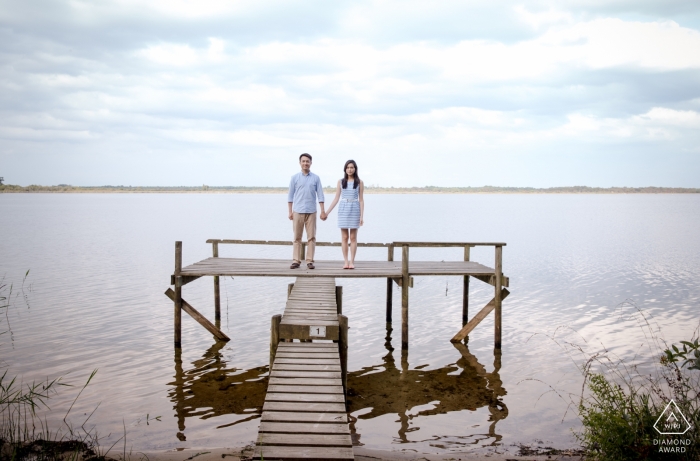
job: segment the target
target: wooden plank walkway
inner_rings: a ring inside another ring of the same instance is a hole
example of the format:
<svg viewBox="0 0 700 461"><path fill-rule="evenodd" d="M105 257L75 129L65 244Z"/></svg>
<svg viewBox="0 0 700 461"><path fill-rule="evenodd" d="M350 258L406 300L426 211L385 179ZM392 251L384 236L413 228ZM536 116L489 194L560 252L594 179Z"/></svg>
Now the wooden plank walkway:
<svg viewBox="0 0 700 461"><path fill-rule="evenodd" d="M254 259L211 257L185 267L181 270L181 275L186 276L261 276L284 277L320 277L343 278L400 278L402 274L402 261L356 261L354 270L344 270L342 261L326 261L322 260L314 262L316 269L310 270L306 268L304 263L300 269L289 269L291 261L287 259ZM495 274L494 269L472 261L410 261L408 268L409 275L458 275L491 276Z"/></svg>
<svg viewBox="0 0 700 461"><path fill-rule="evenodd" d="M262 414L257 443L253 459L278 460L354 460L346 410L341 361L338 343L280 342L277 346ZM279 337L285 339L339 339L339 325L335 293L335 280L331 278L298 278L291 291L279 327Z"/></svg>

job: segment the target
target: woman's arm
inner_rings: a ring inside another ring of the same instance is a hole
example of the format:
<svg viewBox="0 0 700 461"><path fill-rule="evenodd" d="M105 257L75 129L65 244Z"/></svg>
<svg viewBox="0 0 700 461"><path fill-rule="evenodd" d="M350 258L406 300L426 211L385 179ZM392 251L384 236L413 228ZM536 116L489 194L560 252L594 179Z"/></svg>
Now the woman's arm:
<svg viewBox="0 0 700 461"><path fill-rule="evenodd" d="M326 213L326 216L330 215L331 212L334 208L338 202L341 194L341 188L340 179L337 184L336 194Z"/></svg>
<svg viewBox="0 0 700 461"><path fill-rule="evenodd" d="M360 181L359 193L360 213L360 226L364 225L363 224L364 206L363 193L364 189L364 185L363 181Z"/></svg>

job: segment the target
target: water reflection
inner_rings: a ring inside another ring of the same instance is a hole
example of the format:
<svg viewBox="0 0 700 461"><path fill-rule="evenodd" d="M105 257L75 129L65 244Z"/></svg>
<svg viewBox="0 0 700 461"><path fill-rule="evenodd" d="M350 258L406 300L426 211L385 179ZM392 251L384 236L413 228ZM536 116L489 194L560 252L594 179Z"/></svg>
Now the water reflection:
<svg viewBox="0 0 700 461"><path fill-rule="evenodd" d="M184 441L185 420L189 417L197 417L206 419L223 415L234 414L246 416L234 422L219 426L220 429L257 418L261 415L268 379L268 367L264 366L245 370L239 370L235 368L228 368L220 350L227 344L223 342L217 342L204 353L201 359L195 360L186 371L183 367L180 350L175 350L175 370L174 381L168 384L174 387L168 391L168 396L174 404L178 426L177 438Z"/></svg>
<svg viewBox="0 0 700 461"><path fill-rule="evenodd" d="M501 363L500 351L495 352L492 372L488 372L463 343L453 345L462 357L456 362L433 370L426 370L427 364L410 370L407 351L401 351L400 365L395 362L389 327L385 345L388 352L383 358L383 363L349 373L347 407L350 414L367 410L356 417L350 416L353 440L358 443L360 438L355 426L357 419L367 420L389 414L398 415L399 426L397 441L403 443L411 442L408 437L409 433L419 429L410 423L414 418L467 410L474 411L485 406L490 413L488 434L480 434L481 444L486 439L494 445L503 437L496 433L496 423L508 416L508 409L501 399L506 393L499 374ZM184 368L179 349L175 353L175 374L168 395L174 405L178 427L177 439L185 441L186 417L197 417L203 419L232 414L242 415L237 421L217 426L222 428L258 418L261 414L268 382L268 366L243 370L229 367L221 352L226 343L217 341L199 358ZM428 430L430 423L423 420L423 427Z"/></svg>
<svg viewBox="0 0 700 461"><path fill-rule="evenodd" d="M458 343L454 345L462 357L455 363L434 370L424 370L427 364L409 370L408 351L402 351L400 369L396 366L390 336L392 331L388 328L386 345L389 352L383 357L383 364L364 368L348 374L348 411L353 414L365 409L369 410L356 417L351 417L351 429L355 442L359 442L360 435L356 433L355 422L388 414L396 414L400 423L397 441L403 443L411 442L406 435L419 427L409 427L411 420L420 416L429 416L464 410L474 411L485 406L490 413L488 434L484 434L496 445L503 437L496 433L496 423L508 416L508 409L501 399L506 393L499 374L501 366L501 350L494 351L493 372L487 372L485 368L469 350L465 344Z"/></svg>

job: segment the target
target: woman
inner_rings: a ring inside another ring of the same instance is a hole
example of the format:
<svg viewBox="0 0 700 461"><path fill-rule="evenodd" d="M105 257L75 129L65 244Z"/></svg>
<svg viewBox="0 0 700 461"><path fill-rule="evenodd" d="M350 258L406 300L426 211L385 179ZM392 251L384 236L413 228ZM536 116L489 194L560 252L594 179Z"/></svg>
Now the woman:
<svg viewBox="0 0 700 461"><path fill-rule="evenodd" d="M338 215L338 226L341 230L342 244L342 249L344 260L344 269L354 269L354 263L357 247L357 232L359 227L363 225L364 202L363 197L364 184L360 179L358 175L358 169L355 160L349 160L345 163L344 170L344 178L338 181L335 198L328 209L325 218L329 215L340 200ZM350 243L350 252L348 252L348 240Z"/></svg>

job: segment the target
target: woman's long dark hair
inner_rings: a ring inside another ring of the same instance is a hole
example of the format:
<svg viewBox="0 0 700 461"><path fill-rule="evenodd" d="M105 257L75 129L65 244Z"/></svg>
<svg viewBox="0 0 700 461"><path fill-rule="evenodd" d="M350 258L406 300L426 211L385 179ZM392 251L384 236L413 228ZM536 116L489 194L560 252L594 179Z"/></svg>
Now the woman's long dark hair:
<svg viewBox="0 0 700 461"><path fill-rule="evenodd" d="M343 169L344 175L341 183L343 189L347 189L348 176L346 170L348 165L352 163L355 167L354 180L353 189L359 188L360 180L358 173L358 168L356 162L353 160L348 160L345 164Z"/></svg>

